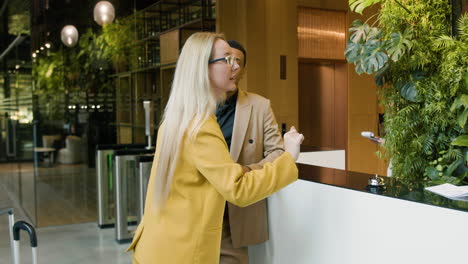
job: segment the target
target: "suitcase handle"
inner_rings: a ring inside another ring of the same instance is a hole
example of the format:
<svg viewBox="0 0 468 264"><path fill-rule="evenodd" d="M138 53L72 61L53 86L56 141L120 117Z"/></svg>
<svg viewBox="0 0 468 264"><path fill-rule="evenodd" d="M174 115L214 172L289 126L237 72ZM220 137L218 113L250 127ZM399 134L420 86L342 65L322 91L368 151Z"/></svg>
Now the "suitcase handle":
<svg viewBox="0 0 468 264"><path fill-rule="evenodd" d="M31 247L35 248L36 246L37 248L37 238L35 230L33 226L28 223L24 221L19 221L15 223L13 227L13 238L15 241L19 241L20 239L20 230L24 230L29 234Z"/></svg>

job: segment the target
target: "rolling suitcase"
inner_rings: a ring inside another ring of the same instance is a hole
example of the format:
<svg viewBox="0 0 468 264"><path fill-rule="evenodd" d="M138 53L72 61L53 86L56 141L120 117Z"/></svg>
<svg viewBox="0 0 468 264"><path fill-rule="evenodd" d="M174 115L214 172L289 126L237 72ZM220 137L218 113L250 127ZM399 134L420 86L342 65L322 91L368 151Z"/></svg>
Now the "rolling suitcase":
<svg viewBox="0 0 468 264"><path fill-rule="evenodd" d="M13 264L20 264L19 245L20 235L20 231L23 230L27 232L29 236L30 242L32 249L32 263L37 264L37 238L35 230L33 226L28 223L24 221L20 221L14 222L14 216L12 208L8 208L4 209L0 209L0 215L4 214L8 214L9 218L9 229L11 246L12 258Z"/></svg>

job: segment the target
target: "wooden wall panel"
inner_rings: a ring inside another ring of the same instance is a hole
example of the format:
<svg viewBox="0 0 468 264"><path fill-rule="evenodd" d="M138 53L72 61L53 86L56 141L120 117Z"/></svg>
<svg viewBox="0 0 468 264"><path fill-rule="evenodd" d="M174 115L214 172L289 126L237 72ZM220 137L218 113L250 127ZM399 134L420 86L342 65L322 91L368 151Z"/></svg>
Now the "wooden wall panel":
<svg viewBox="0 0 468 264"><path fill-rule="evenodd" d="M338 10L347 11L348 9L348 0L297 0L298 4L298 6L316 8L330 10Z"/></svg>
<svg viewBox="0 0 468 264"><path fill-rule="evenodd" d="M378 130L378 114L379 110L377 94L378 89L374 81L373 77L366 74L356 75L353 64L348 64L348 82L349 86L348 95L348 146L347 161L349 166L349 170L368 173L377 173L382 175L386 175L387 163L383 160L379 160L375 153L378 149L377 145L360 136L361 131L371 131L377 134ZM366 9L363 16L350 12L348 16L348 24L357 19L364 21L369 17L378 11L378 7Z"/></svg>
<svg viewBox="0 0 468 264"><path fill-rule="evenodd" d="M300 129L298 118L298 88L297 37L297 7L293 1L275 0L267 0L265 8L266 12L265 21L267 38L265 47L267 55L266 60L264 65L268 65L268 69L266 79L266 97L271 99L274 110L279 123L286 123L289 130L290 125L294 125ZM285 54L287 62L287 70L286 80L280 80L280 56ZM255 40L256 36L252 35L252 39ZM254 12L251 16L255 16Z"/></svg>
<svg viewBox="0 0 468 264"><path fill-rule="evenodd" d="M179 54L179 30L174 30L163 34L161 34L160 39L160 60L162 65L176 62Z"/></svg>
<svg viewBox="0 0 468 264"><path fill-rule="evenodd" d="M298 84L297 45L297 8L296 1L272 0L223 0L217 2L217 31L224 33L227 39L236 39L247 49L247 58L246 73L240 84L242 89L260 94L270 100L277 119L278 123L286 123L288 127L292 125L298 126ZM280 55L286 56L286 80L280 80Z"/></svg>
<svg viewBox="0 0 468 264"><path fill-rule="evenodd" d="M117 144L131 144L132 142L132 129L130 126L126 127L121 126L116 129L118 129L117 134Z"/></svg>
<svg viewBox="0 0 468 264"><path fill-rule="evenodd" d="M326 59L335 60L345 60L344 51L346 43L346 13L343 11L336 11L322 10L306 7L298 7L298 56L301 58Z"/></svg>
<svg viewBox="0 0 468 264"><path fill-rule="evenodd" d="M248 55L247 72L240 84L241 88L260 94L270 99L279 123L287 123L288 127L293 124L297 125L299 121L298 51L297 29L298 23L298 7L309 7L328 11L333 10L346 12L346 19L344 23L345 31L351 22L360 16L348 13L348 0L220 0L217 3L217 31L225 33L227 39L235 39L239 41L246 47ZM343 64L334 69L338 72L346 72L347 95L348 99L346 103L341 102L339 97L334 103L347 109L347 123L337 124L337 133L345 130L347 142L336 142L337 145L347 144L347 167L352 170L371 173L382 173L387 166L382 162L378 160L375 154L377 146L360 137L360 131L367 130L377 131L377 105L376 88L373 83L373 79L365 75L359 76L355 74L354 65ZM280 80L279 69L280 55L286 55L287 61L287 73L286 80ZM370 9L363 19L376 12L376 9ZM335 79L335 82L343 82L343 79Z"/></svg>
<svg viewBox="0 0 468 264"><path fill-rule="evenodd" d="M348 72L347 63L335 63L335 95L334 99L335 113L335 144L335 148L339 149L343 149L347 150L348 146L347 145L347 136L348 102L348 85L347 80Z"/></svg>

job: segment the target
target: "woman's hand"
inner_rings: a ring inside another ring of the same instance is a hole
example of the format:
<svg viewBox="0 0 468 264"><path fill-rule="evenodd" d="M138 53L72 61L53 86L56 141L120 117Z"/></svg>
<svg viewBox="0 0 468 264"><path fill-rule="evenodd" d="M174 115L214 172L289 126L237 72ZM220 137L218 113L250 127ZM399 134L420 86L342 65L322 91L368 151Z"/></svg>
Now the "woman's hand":
<svg viewBox="0 0 468 264"><path fill-rule="evenodd" d="M296 161L298 159L300 151L300 146L304 139L303 135L297 132L294 126L292 126L290 130L284 135L284 141L285 151L291 154L291 155Z"/></svg>
<svg viewBox="0 0 468 264"><path fill-rule="evenodd" d="M244 166L242 165L243 173L244 174L250 171L252 170L248 167L246 166Z"/></svg>

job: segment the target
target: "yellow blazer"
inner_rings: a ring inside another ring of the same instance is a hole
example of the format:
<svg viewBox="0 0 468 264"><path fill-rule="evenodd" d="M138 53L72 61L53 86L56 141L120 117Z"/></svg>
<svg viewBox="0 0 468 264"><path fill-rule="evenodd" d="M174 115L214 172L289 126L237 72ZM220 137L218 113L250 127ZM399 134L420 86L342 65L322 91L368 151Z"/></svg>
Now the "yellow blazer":
<svg viewBox="0 0 468 264"><path fill-rule="evenodd" d="M289 153L284 153L272 163L266 163L262 170L254 170L244 174L241 165L234 163L229 154L225 140L213 114L202 126L198 134L192 142L185 137L167 201L164 207L159 210L155 210L153 198L156 165L158 161L159 149L157 147L150 178L143 219L136 231L133 241L128 250L134 250L133 256L135 263L146 264L154 263L169 264L219 264L222 223L226 200L238 206L246 206L264 198L298 179L298 171L294 160Z"/></svg>

